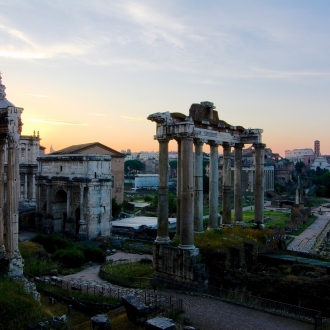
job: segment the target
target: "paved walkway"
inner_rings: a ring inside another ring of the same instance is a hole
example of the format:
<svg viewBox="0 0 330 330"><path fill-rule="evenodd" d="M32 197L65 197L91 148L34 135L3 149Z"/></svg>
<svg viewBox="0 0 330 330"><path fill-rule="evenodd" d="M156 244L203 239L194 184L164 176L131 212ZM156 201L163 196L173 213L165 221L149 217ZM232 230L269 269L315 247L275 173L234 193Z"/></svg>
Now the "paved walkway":
<svg viewBox="0 0 330 330"><path fill-rule="evenodd" d="M198 296L173 293L166 292L166 293L183 299L183 306L185 311L182 317L188 317L197 330L203 330L205 329L210 330L273 330L284 329L289 330L311 330L315 327L310 324L271 314L248 308L231 304L218 300L206 298ZM102 284L106 282L99 278L98 274L100 266L93 266L75 274L69 275L62 277L66 280L72 280L76 279L86 281L93 281ZM134 254L130 254L119 251L108 258L113 260L138 258L143 256ZM148 257L153 258L150 254Z"/></svg>
<svg viewBox="0 0 330 330"><path fill-rule="evenodd" d="M318 217L313 224L309 226L306 230L296 237L288 246L288 250L310 253L317 240L317 239L322 232L326 227L330 227L330 209L323 207L318 207L312 210ZM322 214L316 213L321 210Z"/></svg>

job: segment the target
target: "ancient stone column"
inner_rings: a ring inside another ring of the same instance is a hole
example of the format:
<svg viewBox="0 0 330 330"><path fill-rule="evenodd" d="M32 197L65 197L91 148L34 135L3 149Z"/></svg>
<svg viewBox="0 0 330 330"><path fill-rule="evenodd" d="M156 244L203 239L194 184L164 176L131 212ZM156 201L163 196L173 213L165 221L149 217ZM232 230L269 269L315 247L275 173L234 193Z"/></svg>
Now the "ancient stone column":
<svg viewBox="0 0 330 330"><path fill-rule="evenodd" d="M4 160L5 142L6 142L5 138L1 138L0 141L0 253L4 252L5 248L4 247Z"/></svg>
<svg viewBox="0 0 330 330"><path fill-rule="evenodd" d="M194 211L193 207L194 199L194 190L193 183L194 179L193 172L193 137L185 137L181 139L181 176L182 180L181 199L181 209L180 213L181 219L180 239L180 243L179 248L184 249L194 249L194 226L193 221Z"/></svg>
<svg viewBox="0 0 330 330"><path fill-rule="evenodd" d="M20 135L17 133L8 133L8 151L7 174L7 200L6 205L7 213L6 218L7 222L6 243L6 250L9 255L13 255L14 251L18 251L18 236L19 212L18 208L19 190L19 143Z"/></svg>
<svg viewBox="0 0 330 330"><path fill-rule="evenodd" d="M24 199L28 199L28 187L27 185L28 177L27 173L24 173L24 196L23 194Z"/></svg>
<svg viewBox="0 0 330 330"><path fill-rule="evenodd" d="M235 145L235 154L234 175L234 207L235 213L234 220L235 222L239 222L243 221L243 209L242 188L242 149L244 146L244 144L240 143L236 144Z"/></svg>
<svg viewBox="0 0 330 330"><path fill-rule="evenodd" d="M225 225L231 225L231 159L230 154L231 148L229 144L227 143L223 143L223 173L222 196L222 224Z"/></svg>
<svg viewBox="0 0 330 330"><path fill-rule="evenodd" d="M210 147L210 163L209 178L210 176L209 183L209 220L208 229L214 229L219 228L218 213L218 205L219 189L218 184L219 180L218 163L218 144L209 141Z"/></svg>
<svg viewBox="0 0 330 330"><path fill-rule="evenodd" d="M180 213L181 201L181 139L177 138L179 139L176 139L178 144L178 149L177 168L177 209L176 214L177 212L176 231L176 236L180 236L180 221L181 217Z"/></svg>
<svg viewBox="0 0 330 330"><path fill-rule="evenodd" d="M68 181L67 184L67 218L71 218L72 216L71 212L72 206L71 208L72 202L71 194L72 192L72 181Z"/></svg>
<svg viewBox="0 0 330 330"><path fill-rule="evenodd" d="M46 184L47 188L46 197L46 213L48 214L52 214L52 183L51 179L48 179Z"/></svg>
<svg viewBox="0 0 330 330"><path fill-rule="evenodd" d="M159 139L159 175L158 198L158 211L157 232L157 236L155 242L161 244L166 244L170 242L168 234L168 145L169 139Z"/></svg>
<svg viewBox="0 0 330 330"><path fill-rule="evenodd" d="M255 224L259 227L263 227L264 219L264 150L266 145L261 143L255 143L253 145L255 149L255 170L254 199L255 219Z"/></svg>
<svg viewBox="0 0 330 330"><path fill-rule="evenodd" d="M203 143L199 139L194 141L195 150L194 167L194 231L198 233L203 232Z"/></svg>

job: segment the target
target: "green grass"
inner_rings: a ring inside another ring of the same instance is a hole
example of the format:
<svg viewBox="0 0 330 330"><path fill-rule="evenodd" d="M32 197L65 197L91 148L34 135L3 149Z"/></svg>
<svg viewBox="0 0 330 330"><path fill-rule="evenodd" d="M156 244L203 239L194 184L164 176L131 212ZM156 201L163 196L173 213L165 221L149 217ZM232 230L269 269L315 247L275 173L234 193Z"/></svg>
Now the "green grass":
<svg viewBox="0 0 330 330"><path fill-rule="evenodd" d="M109 264L104 267L103 270L108 273L114 275L120 275L134 277L151 277L153 273L153 269L151 265L149 264L142 264L138 262L133 262L135 263L129 263L117 265L115 264Z"/></svg>
<svg viewBox="0 0 330 330"><path fill-rule="evenodd" d="M260 245L264 245L265 240L267 235L273 233L273 230L269 229L258 230L250 228L243 228L236 226L232 228L224 228L220 230L207 230L201 234L196 234L194 237L194 242L196 247L200 249L201 254L208 254L212 253L216 250L227 249L231 247L237 247L242 246L246 242L254 242ZM175 237L171 243L175 246L179 246L179 237Z"/></svg>
<svg viewBox="0 0 330 330"><path fill-rule="evenodd" d="M286 222L290 220L290 213L286 213L277 211L265 210L264 213L264 217L267 218L271 218L265 222L265 226L268 227L284 227ZM246 210L248 211L243 211L243 221L249 226L253 226L254 220L254 210ZM234 217L234 214L231 216Z"/></svg>

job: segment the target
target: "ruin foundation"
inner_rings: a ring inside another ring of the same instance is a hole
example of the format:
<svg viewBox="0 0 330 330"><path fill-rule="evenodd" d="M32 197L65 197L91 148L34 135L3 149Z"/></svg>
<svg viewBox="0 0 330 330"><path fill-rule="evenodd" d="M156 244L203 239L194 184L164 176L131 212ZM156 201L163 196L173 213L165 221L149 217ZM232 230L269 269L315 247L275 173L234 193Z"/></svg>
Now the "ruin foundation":
<svg viewBox="0 0 330 330"><path fill-rule="evenodd" d="M204 286L208 283L208 275L205 269L205 265L201 263L200 264L201 256L198 248L188 249L187 250L163 244L159 244L155 243L153 247L153 267L155 272L154 275L154 284L156 287L163 286L168 288L198 291L203 291Z"/></svg>

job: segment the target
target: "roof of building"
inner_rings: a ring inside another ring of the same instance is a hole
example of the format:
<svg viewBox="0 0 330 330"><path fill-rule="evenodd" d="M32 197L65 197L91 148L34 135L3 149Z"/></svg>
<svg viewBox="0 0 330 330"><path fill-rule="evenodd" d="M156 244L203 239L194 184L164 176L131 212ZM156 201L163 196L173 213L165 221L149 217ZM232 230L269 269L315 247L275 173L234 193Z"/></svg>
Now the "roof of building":
<svg viewBox="0 0 330 330"><path fill-rule="evenodd" d="M87 150L92 147L97 146L108 151L109 152L114 156L121 157L125 158L125 155L117 151L98 142L93 142L91 143L81 144L77 145L73 145L68 147L51 153L50 155L70 154L76 154L81 152Z"/></svg>

